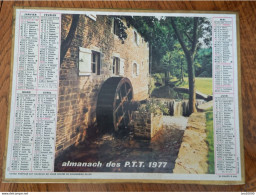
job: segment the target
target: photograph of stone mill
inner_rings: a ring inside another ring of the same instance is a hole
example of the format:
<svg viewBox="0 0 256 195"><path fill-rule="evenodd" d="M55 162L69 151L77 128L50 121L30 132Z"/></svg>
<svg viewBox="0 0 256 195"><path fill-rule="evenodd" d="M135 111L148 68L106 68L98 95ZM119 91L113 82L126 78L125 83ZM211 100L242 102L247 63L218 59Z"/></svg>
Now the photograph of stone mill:
<svg viewBox="0 0 256 195"><path fill-rule="evenodd" d="M55 172L126 172L202 174L214 174L214 169L212 78L212 34L211 19L203 17L172 17L155 14L148 16L139 16L134 13L130 15L96 15L91 14L63 14L61 21L61 42L58 109L58 120L56 133Z"/></svg>

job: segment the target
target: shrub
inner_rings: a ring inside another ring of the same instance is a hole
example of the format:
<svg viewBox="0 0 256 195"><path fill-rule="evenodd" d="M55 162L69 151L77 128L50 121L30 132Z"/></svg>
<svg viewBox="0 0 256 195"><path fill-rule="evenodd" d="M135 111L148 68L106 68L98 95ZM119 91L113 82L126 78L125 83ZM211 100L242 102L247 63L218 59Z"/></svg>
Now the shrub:
<svg viewBox="0 0 256 195"><path fill-rule="evenodd" d="M163 83L164 75L159 73L156 73L152 75L155 80L155 84L156 83L163 85Z"/></svg>
<svg viewBox="0 0 256 195"><path fill-rule="evenodd" d="M152 94L153 90L156 88L155 83L155 79L152 77L150 77L149 80L149 94Z"/></svg>
<svg viewBox="0 0 256 195"><path fill-rule="evenodd" d="M167 109L165 105L160 103L161 102L158 102L153 99L150 100L146 102L148 103L142 104L140 105L138 109L138 110L140 114L144 114L153 113L155 115L164 114L162 113L167 114L169 113L168 107Z"/></svg>

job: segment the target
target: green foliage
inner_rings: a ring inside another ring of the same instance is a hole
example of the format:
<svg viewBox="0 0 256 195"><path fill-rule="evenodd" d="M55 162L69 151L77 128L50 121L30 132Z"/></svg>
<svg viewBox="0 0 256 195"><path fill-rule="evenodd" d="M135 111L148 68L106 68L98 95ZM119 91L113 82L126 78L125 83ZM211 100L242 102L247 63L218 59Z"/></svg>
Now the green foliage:
<svg viewBox="0 0 256 195"><path fill-rule="evenodd" d="M156 73L151 76L154 78L155 83L157 83L163 85L164 74Z"/></svg>
<svg viewBox="0 0 256 195"><path fill-rule="evenodd" d="M149 84L149 94L151 94L156 87L155 84L155 79L152 77L150 77Z"/></svg>
<svg viewBox="0 0 256 195"><path fill-rule="evenodd" d="M167 51L163 57L162 56L161 62L163 66L163 69L166 71L171 69L173 64L172 63L172 55L170 51Z"/></svg>
<svg viewBox="0 0 256 195"><path fill-rule="evenodd" d="M208 156L207 154L208 160L208 173L210 174L214 174L215 170L214 161L214 145L213 122L213 108L212 108L206 111L206 135L207 133L206 141L208 145Z"/></svg>
<svg viewBox="0 0 256 195"><path fill-rule="evenodd" d="M175 77L179 78L179 80L183 80L184 75L187 70L186 61L184 52L181 47L179 43L175 43L172 51L167 51L165 55L163 56L161 61L162 65L163 66L165 71L170 71L171 75Z"/></svg>
<svg viewBox="0 0 256 195"><path fill-rule="evenodd" d="M197 45L198 44L197 50L198 49L204 47L210 47L211 45L212 32L212 28L210 20L208 18L200 17L199 18L193 17L166 17L166 19L161 21L162 24L172 29L174 27L170 24L172 19L175 23L180 33L180 35L185 44L186 48L192 52L193 44L195 40ZM196 36L194 41L194 37L193 36L195 31L194 26L194 22L197 18L198 19L198 23L196 31ZM176 33L174 36L175 36L176 40L178 40Z"/></svg>
<svg viewBox="0 0 256 195"><path fill-rule="evenodd" d="M169 109L165 106L167 105L161 104L163 103L158 102L158 107L159 105L160 109L164 115L169 115Z"/></svg>
<svg viewBox="0 0 256 195"><path fill-rule="evenodd" d="M148 103L142 104L140 105L138 109L139 113L142 114L146 114L153 113L155 115L160 115L164 113L164 114L168 114L169 111L167 107L159 102L155 101L154 99L150 99L150 100L146 102Z"/></svg>
<svg viewBox="0 0 256 195"><path fill-rule="evenodd" d="M203 48L199 49L195 57L195 75L201 77L212 77L212 48L210 47L208 48Z"/></svg>
<svg viewBox="0 0 256 195"><path fill-rule="evenodd" d="M117 33L118 31L117 35L122 42L125 42L123 41L127 38L127 34L126 32L127 28L122 21L122 17L118 16L111 16L109 17L114 19L114 22L117 26Z"/></svg>

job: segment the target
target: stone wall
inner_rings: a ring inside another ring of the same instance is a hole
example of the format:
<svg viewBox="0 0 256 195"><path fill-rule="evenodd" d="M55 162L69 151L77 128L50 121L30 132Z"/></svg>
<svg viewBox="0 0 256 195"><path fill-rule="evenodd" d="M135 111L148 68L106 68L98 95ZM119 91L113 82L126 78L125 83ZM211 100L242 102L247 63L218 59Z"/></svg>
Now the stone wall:
<svg viewBox="0 0 256 195"><path fill-rule="evenodd" d="M149 66L148 62L149 56L149 51L147 43L140 38L140 44L136 44L133 39L134 30L132 27L127 29L128 37L123 44L113 32L113 20L106 16L97 16L96 22L85 15L80 15L78 24L75 35L61 65L60 70L59 95L58 106L58 120L56 136L56 155L71 145L83 141L88 134L92 135L97 134L96 113L96 107L98 94L101 86L107 78L114 76L112 72L113 55L117 54L124 59L124 77L128 77L130 79L133 86L135 100L142 100L148 98L148 80ZM88 48L92 50L99 51L101 54L101 68L100 75L92 74L89 76L79 76L78 71L79 57L79 47ZM62 15L62 22L61 37L62 41L67 37L72 20L72 15ZM132 73L132 63L134 62L138 63L140 67L139 75L137 76Z"/></svg>
<svg viewBox="0 0 256 195"><path fill-rule="evenodd" d="M155 115L152 113L147 113L143 114L137 111L136 110L133 114L132 119L133 117L132 123L132 127L134 132L134 136L140 138L149 139L153 138L155 134L159 131L163 129L163 115Z"/></svg>
<svg viewBox="0 0 256 195"><path fill-rule="evenodd" d="M175 163L175 167L173 171L173 173L178 174L204 174L208 173L208 157L207 159L208 151L208 146L206 142L206 121L205 112L201 112L199 113L195 113L191 114L188 120L187 126L183 136L182 143L180 147L179 153Z"/></svg>

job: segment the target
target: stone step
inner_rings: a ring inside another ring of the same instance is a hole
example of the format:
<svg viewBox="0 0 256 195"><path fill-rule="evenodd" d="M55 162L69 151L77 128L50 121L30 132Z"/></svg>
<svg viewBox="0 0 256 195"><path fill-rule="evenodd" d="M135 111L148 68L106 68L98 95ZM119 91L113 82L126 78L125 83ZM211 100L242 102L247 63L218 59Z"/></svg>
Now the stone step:
<svg viewBox="0 0 256 195"><path fill-rule="evenodd" d="M213 108L213 101L209 101L209 102L202 104L197 107L197 109L199 112L203 112L206 111L206 110L211 108L212 106Z"/></svg>

